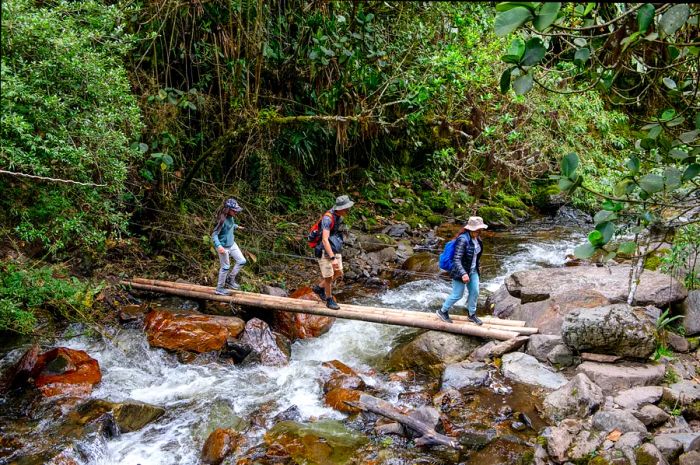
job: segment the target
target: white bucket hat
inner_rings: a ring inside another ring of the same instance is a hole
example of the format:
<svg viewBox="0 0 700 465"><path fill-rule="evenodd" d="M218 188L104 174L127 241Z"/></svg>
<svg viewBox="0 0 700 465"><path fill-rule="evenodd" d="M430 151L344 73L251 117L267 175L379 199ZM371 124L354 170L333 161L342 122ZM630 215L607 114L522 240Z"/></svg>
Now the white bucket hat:
<svg viewBox="0 0 700 465"><path fill-rule="evenodd" d="M348 209L355 204L354 203L354 202L350 200L349 196L345 195L340 195L342 196L337 197L334 207L335 210L343 210Z"/></svg>
<svg viewBox="0 0 700 465"><path fill-rule="evenodd" d="M473 216L468 218L467 224L465 224L464 229L471 231L476 231L482 229L487 229L489 226L484 223L482 218L477 216Z"/></svg>

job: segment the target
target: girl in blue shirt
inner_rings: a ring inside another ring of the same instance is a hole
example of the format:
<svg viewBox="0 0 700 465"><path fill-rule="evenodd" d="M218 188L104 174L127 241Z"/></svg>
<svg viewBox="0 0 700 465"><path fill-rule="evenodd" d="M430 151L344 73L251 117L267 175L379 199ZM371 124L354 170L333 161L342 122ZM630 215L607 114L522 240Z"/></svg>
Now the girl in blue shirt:
<svg viewBox="0 0 700 465"><path fill-rule="evenodd" d="M219 257L220 263L220 269L218 275L217 287L215 293L219 295L230 295L231 291L228 289L239 290L241 286L236 282L236 278L242 267L247 263L240 249L234 239L234 231L237 229L245 229L234 222L234 216L243 210L243 209L234 198L228 198L216 212L216 222L215 227L211 236ZM231 268L231 258L236 262L232 270Z"/></svg>

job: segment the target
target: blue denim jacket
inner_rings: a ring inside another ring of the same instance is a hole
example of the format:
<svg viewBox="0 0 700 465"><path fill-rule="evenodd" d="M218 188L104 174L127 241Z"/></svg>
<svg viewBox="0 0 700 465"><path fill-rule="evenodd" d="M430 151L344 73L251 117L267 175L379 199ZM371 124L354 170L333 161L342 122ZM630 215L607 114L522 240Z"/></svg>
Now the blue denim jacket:
<svg viewBox="0 0 700 465"><path fill-rule="evenodd" d="M453 258L453 264L450 275L453 279L461 281L463 275L468 273L468 271L471 267L475 247L470 235L468 233L459 235L455 244L455 250ZM483 243L481 239L477 239L480 246L481 250L477 255L476 267L476 271L480 276L480 258L483 252Z"/></svg>

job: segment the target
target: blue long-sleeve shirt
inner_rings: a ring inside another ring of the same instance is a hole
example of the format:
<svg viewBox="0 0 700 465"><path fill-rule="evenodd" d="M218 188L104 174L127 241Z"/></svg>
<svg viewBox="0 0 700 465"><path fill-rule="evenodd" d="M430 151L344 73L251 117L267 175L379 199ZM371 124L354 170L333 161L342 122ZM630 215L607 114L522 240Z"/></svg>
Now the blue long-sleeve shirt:
<svg viewBox="0 0 700 465"><path fill-rule="evenodd" d="M215 246L216 247L222 246L226 248L231 247L234 243L234 231L238 226L232 217L227 217L224 221L216 226L211 236Z"/></svg>

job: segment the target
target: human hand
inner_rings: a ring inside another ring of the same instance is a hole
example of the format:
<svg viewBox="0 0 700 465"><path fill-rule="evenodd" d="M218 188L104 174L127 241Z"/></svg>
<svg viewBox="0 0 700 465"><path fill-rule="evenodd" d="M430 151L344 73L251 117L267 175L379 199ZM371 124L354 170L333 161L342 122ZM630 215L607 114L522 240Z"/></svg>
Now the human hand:
<svg viewBox="0 0 700 465"><path fill-rule="evenodd" d="M467 274L465 274L462 276L462 280L464 283L468 283L470 280L469 275Z"/></svg>
<svg viewBox="0 0 700 465"><path fill-rule="evenodd" d="M245 227L241 226L238 226L237 229L240 230L245 230Z"/></svg>
<svg viewBox="0 0 700 465"><path fill-rule="evenodd" d="M225 248L223 246L219 246L218 248L217 246L217 252L221 254L225 253Z"/></svg>
<svg viewBox="0 0 700 465"><path fill-rule="evenodd" d="M338 262L333 260L332 265L333 270L338 271L340 270L340 267Z"/></svg>

